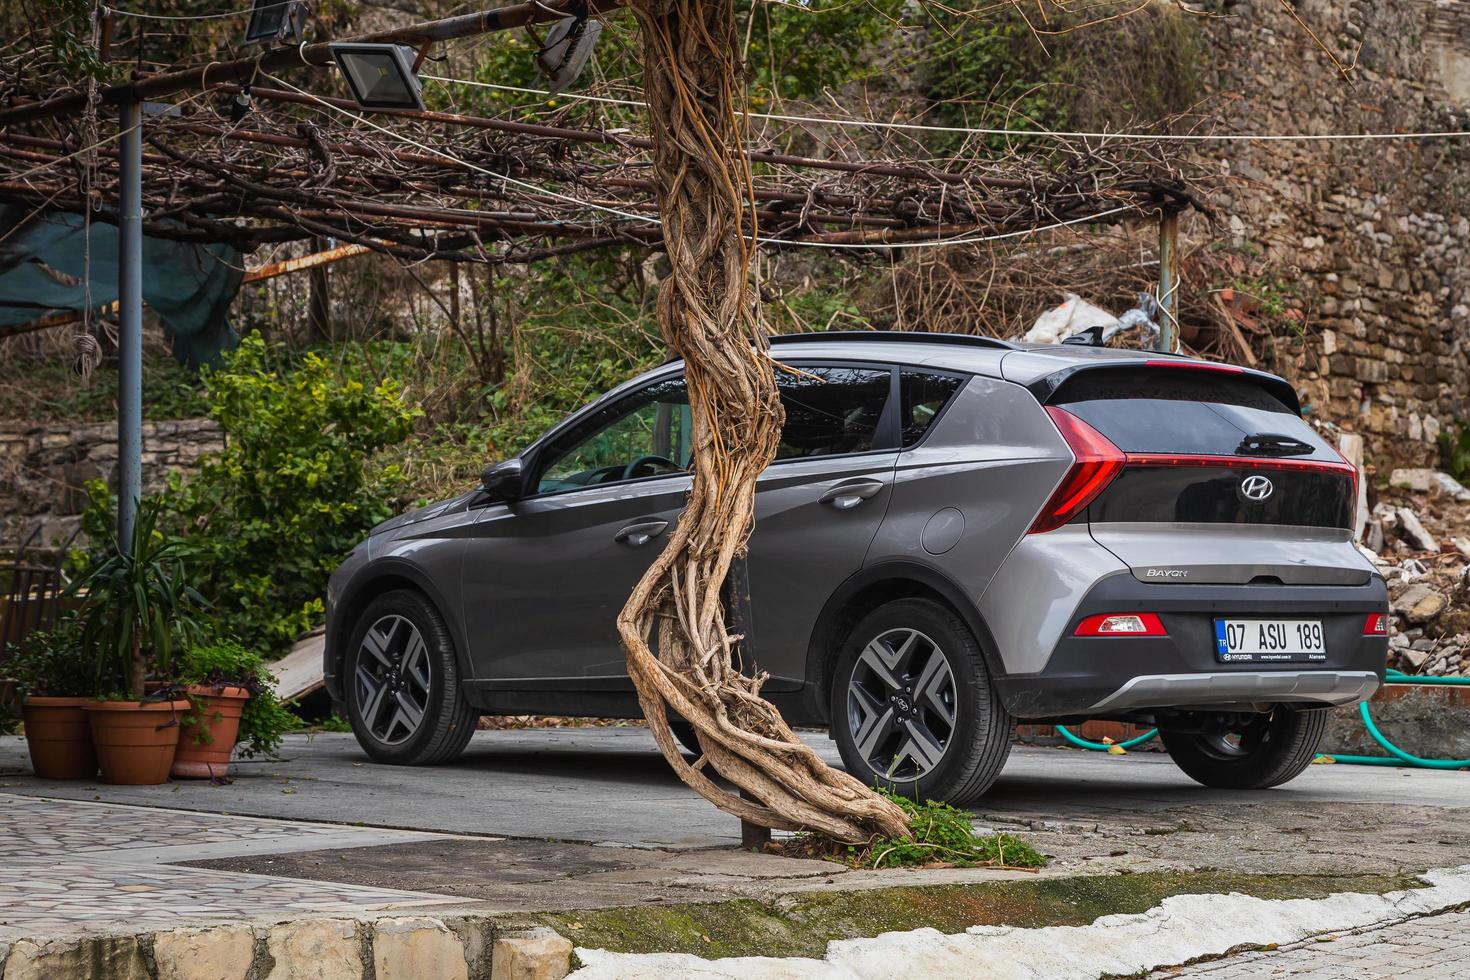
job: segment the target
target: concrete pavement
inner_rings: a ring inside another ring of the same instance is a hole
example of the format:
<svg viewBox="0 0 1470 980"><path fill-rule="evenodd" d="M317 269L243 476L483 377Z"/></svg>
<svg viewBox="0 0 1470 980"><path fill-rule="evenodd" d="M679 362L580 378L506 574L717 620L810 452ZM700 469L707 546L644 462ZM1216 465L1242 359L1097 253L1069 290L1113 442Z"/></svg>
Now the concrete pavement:
<svg viewBox="0 0 1470 980"><path fill-rule="evenodd" d="M645 729L632 727L479 732L459 762L436 768L383 767L369 762L349 734L288 735L280 759L235 763L233 786L184 781L159 787L107 787L89 783L44 782L31 778L20 738L0 738L0 791L303 820L351 823L461 834L485 834L660 848L724 846L738 841L738 824L683 787L666 766ZM1093 825L1118 821L1170 827L1198 812L1242 816L1261 806L1312 816L1314 825L1329 822L1334 808L1423 807L1445 811L1470 809L1470 779L1462 773L1315 765L1293 783L1267 792L1230 792L1204 788L1187 779L1163 754L1135 752L1123 757L1069 750L1017 747L999 782L977 809L982 819L1024 824L1040 821ZM807 737L831 763L839 763L835 747L824 735L812 734ZM1424 867L1453 862L1429 860Z"/></svg>

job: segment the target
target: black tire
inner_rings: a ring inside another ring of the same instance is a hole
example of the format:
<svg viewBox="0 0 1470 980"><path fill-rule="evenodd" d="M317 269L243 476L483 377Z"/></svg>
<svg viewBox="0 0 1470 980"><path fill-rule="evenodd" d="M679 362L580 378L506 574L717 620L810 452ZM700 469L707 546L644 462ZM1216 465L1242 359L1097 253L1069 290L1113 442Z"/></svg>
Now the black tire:
<svg viewBox="0 0 1470 980"><path fill-rule="evenodd" d="M343 688L348 718L360 746L376 762L399 765L436 765L451 761L461 754L475 730L479 714L465 699L460 688L460 671L453 639L437 610L421 593L407 589L389 591L371 601L356 622L344 655ZM417 631L423 649L412 658L413 664L424 663L424 672L392 669L366 645L370 630L375 634L374 648L390 647L405 635L405 624ZM389 717L401 707L387 701L400 693L423 706L416 727L404 734L408 712ZM390 688L378 699L379 709L371 720L364 717L364 698L371 698L375 680Z"/></svg>
<svg viewBox="0 0 1470 980"><path fill-rule="evenodd" d="M1287 782L1299 775L1312 763L1329 720L1329 710L1296 710L1280 707L1243 732L1218 735L1161 731L1161 740L1176 765L1194 780L1212 788L1247 790L1267 789Z"/></svg>
<svg viewBox="0 0 1470 980"><path fill-rule="evenodd" d="M886 603L863 618L849 634L832 673L830 694L831 730L848 772L869 785L877 784L920 800L936 800L963 807L981 797L998 777L1010 752L1014 724L992 684L983 651L970 629L950 607L925 598L906 598ZM934 652L944 657L951 679L946 703L953 720L946 724L943 691L926 682L932 693L912 691L918 681L925 679ZM885 678L864 655L871 643L897 658ZM923 736L930 737L929 748L942 744L942 752L923 761L907 748L916 747ZM874 676L890 694L888 701L874 700ZM907 633L919 636L906 661L902 652ZM894 718L885 727L883 712L892 712ZM868 752L859 747L859 735L863 735ZM892 688L888 679L900 681L900 688Z"/></svg>

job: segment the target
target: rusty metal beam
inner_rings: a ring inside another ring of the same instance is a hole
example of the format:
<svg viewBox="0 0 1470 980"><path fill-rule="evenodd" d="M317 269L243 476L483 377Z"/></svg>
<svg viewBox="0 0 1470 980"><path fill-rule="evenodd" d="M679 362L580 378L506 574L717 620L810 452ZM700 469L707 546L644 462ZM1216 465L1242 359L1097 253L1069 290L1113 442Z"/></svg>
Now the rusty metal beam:
<svg viewBox="0 0 1470 980"><path fill-rule="evenodd" d="M131 82L101 89L101 101L110 104L160 99L181 91L202 88L212 82L231 81L248 83L261 72L274 72L300 66L323 67L333 63L327 41L269 50L257 56L142 77ZM429 44L562 19L570 15L576 0L536 0L339 40L354 43L397 43L419 48ZM76 91L0 111L0 128L30 121L78 113L86 106L86 92ZM623 0L586 0L586 9L592 13L608 12L623 5Z"/></svg>
<svg viewBox="0 0 1470 980"><path fill-rule="evenodd" d="M371 248L363 245L349 244L319 252L270 263L246 271L241 284L252 283L321 266L371 252ZM0 334L0 338L15 336L78 322L84 318L80 311L64 311L5 329ZM107 316L116 312L119 304L115 301L95 308L92 315Z"/></svg>

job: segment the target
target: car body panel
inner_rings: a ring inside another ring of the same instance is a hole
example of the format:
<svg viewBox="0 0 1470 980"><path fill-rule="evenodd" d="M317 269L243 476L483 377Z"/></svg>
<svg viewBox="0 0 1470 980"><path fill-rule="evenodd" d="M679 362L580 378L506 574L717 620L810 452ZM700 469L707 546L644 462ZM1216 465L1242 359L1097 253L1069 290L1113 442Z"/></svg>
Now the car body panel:
<svg viewBox="0 0 1470 980"><path fill-rule="evenodd" d="M1074 523L1043 534L1027 535L1017 545L978 602L980 610L990 627L1007 673L1030 674L1043 670L1083 596L1100 580L1128 569L1124 563L1092 538L1085 524Z"/></svg>
<svg viewBox="0 0 1470 980"><path fill-rule="evenodd" d="M602 681L614 688L627 688L625 667L615 625L616 616L639 579L667 541L688 491L690 478L683 474L535 496L514 503L486 506L470 532L462 574L465 624L475 679L530 689L555 689L565 680ZM651 521L667 521L664 532L639 545L615 539L622 528Z"/></svg>
<svg viewBox="0 0 1470 980"><path fill-rule="evenodd" d="M808 640L826 600L839 583L860 569L890 505L896 450L851 455L794 459L772 463L757 481L756 522L747 557L750 608L747 628L751 633L750 653L755 668L769 672L768 689L798 690L804 681ZM867 481L882 483L882 489L847 509L821 501L826 493Z"/></svg>
<svg viewBox="0 0 1470 980"><path fill-rule="evenodd" d="M1199 524L1142 524L1090 522L1091 536L1126 564L1138 580L1162 584L1246 584L1259 579L1273 579L1284 585L1364 585L1374 573L1374 567L1352 542L1352 532L1348 529L1261 525Z"/></svg>
<svg viewBox="0 0 1470 980"><path fill-rule="evenodd" d="M960 391L920 444L900 454L896 473L894 501L870 551L873 560L900 560L933 567L958 584L972 602L985 592L998 568L1033 520L1039 508L1071 463L1071 453L1026 389L993 378L974 377ZM927 537L936 520L956 520L962 527L955 539L939 545ZM957 520L945 512L958 512Z"/></svg>

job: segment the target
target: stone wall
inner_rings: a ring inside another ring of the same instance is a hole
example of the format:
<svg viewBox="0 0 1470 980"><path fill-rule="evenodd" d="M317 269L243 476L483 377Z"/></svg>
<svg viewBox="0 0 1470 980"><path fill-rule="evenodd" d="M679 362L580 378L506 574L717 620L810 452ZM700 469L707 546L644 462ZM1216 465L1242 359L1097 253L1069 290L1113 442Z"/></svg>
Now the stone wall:
<svg viewBox="0 0 1470 980"><path fill-rule="evenodd" d="M1470 139L1367 142L1233 142L1211 149L1204 161L1230 178L1219 197L1225 232L1240 247L1259 250L1285 274L1287 288L1306 301L1308 343L1291 348L1284 368L1316 416L1362 433L1377 466L1434 464L1436 435L1450 421L1470 414ZM1204 26L1217 70L1211 86L1224 131L1243 133L1347 133L1470 130L1470 3L1454 0L1378 3L1371 0L1300 0L1296 5L1304 21L1349 70L1350 81L1276 0L1239 0L1223 4L1227 15ZM1201 243L1222 233L1194 226Z"/></svg>
<svg viewBox="0 0 1470 980"><path fill-rule="evenodd" d="M116 489L117 433L115 422L98 423L54 424L6 423L0 426L0 546L51 546L66 542L77 529L86 503L85 482L100 478ZM143 478L145 494L163 489L168 472L192 467L203 454L221 449L224 439L217 425L208 418L143 422Z"/></svg>

